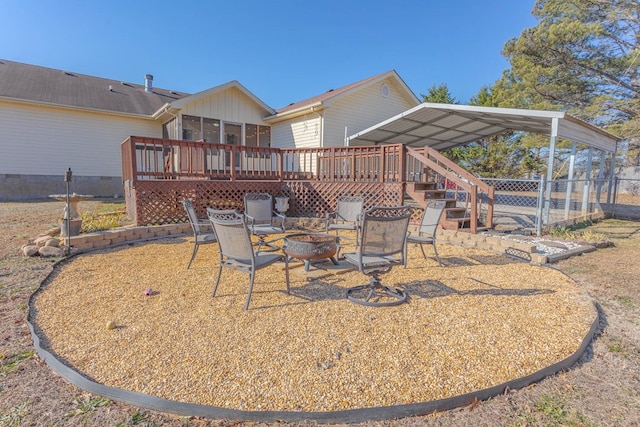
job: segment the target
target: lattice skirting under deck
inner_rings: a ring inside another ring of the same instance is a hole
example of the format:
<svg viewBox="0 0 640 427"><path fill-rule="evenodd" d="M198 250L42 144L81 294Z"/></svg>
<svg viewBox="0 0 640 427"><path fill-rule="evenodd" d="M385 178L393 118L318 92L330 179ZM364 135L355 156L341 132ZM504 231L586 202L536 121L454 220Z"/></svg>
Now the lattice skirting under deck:
<svg viewBox="0 0 640 427"><path fill-rule="evenodd" d="M187 217L180 201L186 198L191 200L199 217L206 217L206 207L217 209L236 209L243 212L243 197L246 192L265 192L274 196L285 196L290 198L287 216L322 218L328 212L335 210L337 197L341 195L361 195L365 201L365 209L375 206L397 206L403 204L404 190L402 183L352 182L320 182L298 181L275 182L263 181L204 181L200 180L188 181L177 180L157 181L137 181L134 187L127 191L126 200L128 213L134 217L137 225L155 225L187 222Z"/></svg>

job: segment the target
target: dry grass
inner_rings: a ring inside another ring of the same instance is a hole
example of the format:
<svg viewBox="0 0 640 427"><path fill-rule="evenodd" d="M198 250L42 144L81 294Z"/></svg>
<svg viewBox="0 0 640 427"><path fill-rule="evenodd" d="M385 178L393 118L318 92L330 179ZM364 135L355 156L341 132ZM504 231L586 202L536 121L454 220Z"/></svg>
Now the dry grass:
<svg viewBox="0 0 640 427"><path fill-rule="evenodd" d="M562 261L555 266L576 280L579 286L597 301L601 319L599 334L582 359L570 370L548 378L535 385L457 410L421 417L412 417L386 422L367 422L366 426L540 426L562 425L569 426L623 426L640 425L640 323L640 266L634 261L640 250L640 223L607 220L594 225L594 232L604 232L616 246ZM182 417L145 410L116 402L104 403L99 396L91 396L64 382L34 356L32 341L24 321L28 298L51 269L52 261L39 258L25 259L18 254L19 247L36 232L45 230L57 222L61 209L59 202L39 203L0 203L0 343L0 363L3 368L11 364L10 370L0 375L0 425L130 426L134 425L193 426L250 425L256 424ZM231 304L239 313L245 296L246 275L239 284L219 290L221 299L234 300ZM197 263L205 262L206 267L198 266L198 274L212 275L206 258L199 254ZM264 312L259 297L253 300L248 315ZM256 296L267 290L258 280ZM99 202L81 203L81 211ZM489 264L497 258L478 258ZM138 285L133 299L137 299L141 291ZM294 424L272 423L278 426ZM314 423L293 423L309 425Z"/></svg>

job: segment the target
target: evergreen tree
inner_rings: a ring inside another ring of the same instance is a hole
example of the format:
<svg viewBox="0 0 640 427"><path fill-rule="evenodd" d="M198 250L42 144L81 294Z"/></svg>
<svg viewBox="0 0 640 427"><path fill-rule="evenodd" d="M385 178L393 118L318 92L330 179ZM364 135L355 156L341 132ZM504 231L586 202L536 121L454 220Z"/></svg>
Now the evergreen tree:
<svg viewBox="0 0 640 427"><path fill-rule="evenodd" d="M626 138L629 142L628 160L637 165L640 160L640 4L637 0L537 0L532 13L540 20L537 26L523 31L520 37L507 41L503 53L510 62L510 67L493 87L498 106L542 109L562 109L589 122L603 127Z"/></svg>
<svg viewBox="0 0 640 427"><path fill-rule="evenodd" d="M511 132L486 138L461 146L444 151L444 155L478 176L488 178L526 178L541 168L541 163L535 159L531 151L522 144L522 132ZM491 88L483 86L476 96L472 97L470 104L480 106L495 107L497 103Z"/></svg>
<svg viewBox="0 0 640 427"><path fill-rule="evenodd" d="M452 95L449 90L447 84L443 83L438 86L434 85L429 89L427 94L421 94L424 102L434 103L455 104L459 103Z"/></svg>

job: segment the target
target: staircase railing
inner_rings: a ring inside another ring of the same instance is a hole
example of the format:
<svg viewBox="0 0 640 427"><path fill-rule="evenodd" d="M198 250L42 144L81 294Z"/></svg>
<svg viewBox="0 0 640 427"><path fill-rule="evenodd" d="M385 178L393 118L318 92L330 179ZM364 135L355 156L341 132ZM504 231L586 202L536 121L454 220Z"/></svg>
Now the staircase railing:
<svg viewBox="0 0 640 427"><path fill-rule="evenodd" d="M465 207L469 213L470 233L476 233L479 222L483 223L486 228L493 228L494 188L487 184L434 149L427 147L420 149L406 147L407 160L406 175L406 182L426 182L430 181L437 182L444 188L453 191L457 200L460 192L464 192L464 199Z"/></svg>

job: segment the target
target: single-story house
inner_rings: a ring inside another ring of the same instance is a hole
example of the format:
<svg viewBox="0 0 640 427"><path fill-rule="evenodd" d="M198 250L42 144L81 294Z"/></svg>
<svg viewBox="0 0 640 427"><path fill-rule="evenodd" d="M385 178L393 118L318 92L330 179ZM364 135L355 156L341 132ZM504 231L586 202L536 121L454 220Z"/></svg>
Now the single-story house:
<svg viewBox="0 0 640 427"><path fill-rule="evenodd" d="M0 200L20 200L42 198L65 191L64 174L70 167L73 173L71 191L98 196L122 195L123 191L120 143L131 135L151 137L282 148L332 147L344 145L347 137L418 105L420 101L395 71L389 71L278 109L273 109L236 80L193 94L153 87L153 75L145 75L142 85L0 59L0 149Z"/></svg>

